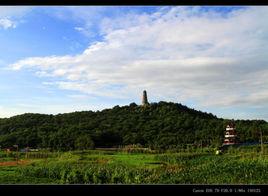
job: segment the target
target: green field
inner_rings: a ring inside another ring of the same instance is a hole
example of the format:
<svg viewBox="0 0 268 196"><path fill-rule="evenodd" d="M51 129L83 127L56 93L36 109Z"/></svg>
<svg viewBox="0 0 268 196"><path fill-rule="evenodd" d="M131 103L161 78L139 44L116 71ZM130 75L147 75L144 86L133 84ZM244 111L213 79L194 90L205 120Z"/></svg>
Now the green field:
<svg viewBox="0 0 268 196"><path fill-rule="evenodd" d="M137 152L133 153L118 151L90 150L86 151L56 152L33 152L29 153L27 159L24 153L19 153L19 163L15 162L16 153L7 154L4 152L0 152L0 183L3 184L268 184L268 162L267 145L263 154L258 146L234 149L230 149L222 155L215 155L214 149L208 149L187 151L175 152L154 153L150 152L145 153Z"/></svg>

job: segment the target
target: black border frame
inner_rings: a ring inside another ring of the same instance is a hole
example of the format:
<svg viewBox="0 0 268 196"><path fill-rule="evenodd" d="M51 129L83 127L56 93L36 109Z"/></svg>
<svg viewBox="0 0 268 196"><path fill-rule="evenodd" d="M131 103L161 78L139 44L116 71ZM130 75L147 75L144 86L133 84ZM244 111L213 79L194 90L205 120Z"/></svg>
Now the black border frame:
<svg viewBox="0 0 268 196"><path fill-rule="evenodd" d="M160 195L171 196L181 194L191 194L195 195L206 194L210 195L214 194L225 195L227 194L238 195L244 194L249 195L260 195L262 194L267 195L268 191L268 185L133 185L113 185L110 184L106 185L0 185L0 195L21 194L31 194L36 195L41 193L46 195L50 193L60 194L81 195L97 195L101 194L112 195L135 195L146 194L151 195L155 194Z"/></svg>
<svg viewBox="0 0 268 196"><path fill-rule="evenodd" d="M203 185L199 184L187 185L109 185L42 185L12 184L10 185L0 185L0 195L21 194L46 194L53 193L57 194L86 195L97 195L101 194L112 195L133 195L146 194L150 195L155 194L166 195L191 194L195 195L206 194L230 194L239 195L243 194L258 195L263 194L267 195L268 191L268 185L234 185L230 184L224 185ZM260 0L12 0L0 0L0 6L63 6L65 5L70 6L94 6L92 5L102 6L106 5L111 6L126 6L130 5L141 6L146 6L153 5L151 6L188 5L196 5L225 6L234 5L232 6L251 5L268 5L268 1L264 2Z"/></svg>
<svg viewBox="0 0 268 196"><path fill-rule="evenodd" d="M37 6L48 5L111 5L109 6L116 5L141 5L139 6L146 5L144 6L151 5L227 5L268 5L268 4L267 0L266 2L262 0L1 0L0 5L33 5Z"/></svg>

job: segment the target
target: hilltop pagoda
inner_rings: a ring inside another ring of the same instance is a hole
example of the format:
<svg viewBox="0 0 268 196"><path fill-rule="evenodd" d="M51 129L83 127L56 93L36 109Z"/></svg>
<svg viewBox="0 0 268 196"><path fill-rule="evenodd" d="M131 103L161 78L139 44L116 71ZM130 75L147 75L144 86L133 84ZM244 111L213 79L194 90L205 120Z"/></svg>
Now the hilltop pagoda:
<svg viewBox="0 0 268 196"><path fill-rule="evenodd" d="M223 145L231 145L238 144L238 140L236 131L235 126L235 124L233 123L229 123L226 128L224 139Z"/></svg>
<svg viewBox="0 0 268 196"><path fill-rule="evenodd" d="M149 105L147 97L147 93L145 89L143 92L142 101L142 106L144 106Z"/></svg>

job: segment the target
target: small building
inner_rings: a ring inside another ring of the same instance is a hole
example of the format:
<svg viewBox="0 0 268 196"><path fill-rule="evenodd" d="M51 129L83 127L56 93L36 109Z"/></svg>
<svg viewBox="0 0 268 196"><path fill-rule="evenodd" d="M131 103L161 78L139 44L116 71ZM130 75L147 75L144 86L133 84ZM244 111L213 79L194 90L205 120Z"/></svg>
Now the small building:
<svg viewBox="0 0 268 196"><path fill-rule="evenodd" d="M30 152L38 152L40 150L38 149L34 149L30 148L29 151Z"/></svg>
<svg viewBox="0 0 268 196"><path fill-rule="evenodd" d="M26 147L22 149L21 148L20 152L29 152L30 150L30 148L28 147Z"/></svg>
<svg viewBox="0 0 268 196"><path fill-rule="evenodd" d="M12 147L7 147L2 149L6 152L8 152L17 151L17 147L16 149L13 145Z"/></svg>

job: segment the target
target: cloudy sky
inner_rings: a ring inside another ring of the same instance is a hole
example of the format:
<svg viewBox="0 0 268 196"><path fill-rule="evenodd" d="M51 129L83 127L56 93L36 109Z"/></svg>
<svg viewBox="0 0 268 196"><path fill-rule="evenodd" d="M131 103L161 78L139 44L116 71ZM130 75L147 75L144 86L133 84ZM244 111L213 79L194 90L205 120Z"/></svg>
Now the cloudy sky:
<svg viewBox="0 0 268 196"><path fill-rule="evenodd" d="M133 101L140 105L142 92L145 88L148 94L149 102L167 101L178 102L195 109L213 113L219 117L239 119L268 119L268 7L187 7L183 6L169 7L112 7L91 7L0 7L0 117L7 117L28 112L53 114L85 110L99 110L117 105L127 105Z"/></svg>

